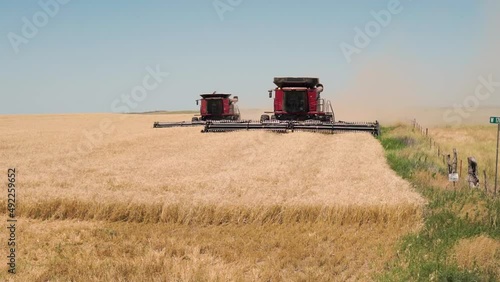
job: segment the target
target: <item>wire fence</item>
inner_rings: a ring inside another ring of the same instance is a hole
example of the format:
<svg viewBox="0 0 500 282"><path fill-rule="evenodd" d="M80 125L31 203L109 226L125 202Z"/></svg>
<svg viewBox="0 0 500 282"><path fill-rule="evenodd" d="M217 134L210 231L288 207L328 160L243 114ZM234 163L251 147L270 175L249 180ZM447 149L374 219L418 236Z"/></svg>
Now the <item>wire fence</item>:
<svg viewBox="0 0 500 282"><path fill-rule="evenodd" d="M440 145L431 135L429 129L424 127L415 120L411 120L413 131L419 133L423 136L428 139L429 148L438 159L438 161L443 163L448 169L449 178L450 182L453 182L453 187L457 184L468 184L469 188L484 189L484 193L496 196L497 194L497 185L494 183L489 183L488 177L486 169L483 169L481 174L478 168L478 163L474 156L468 156L465 163L463 158L459 158L456 148L453 148L452 152L448 153L444 151L445 147ZM462 177L464 170L467 174L467 177Z"/></svg>

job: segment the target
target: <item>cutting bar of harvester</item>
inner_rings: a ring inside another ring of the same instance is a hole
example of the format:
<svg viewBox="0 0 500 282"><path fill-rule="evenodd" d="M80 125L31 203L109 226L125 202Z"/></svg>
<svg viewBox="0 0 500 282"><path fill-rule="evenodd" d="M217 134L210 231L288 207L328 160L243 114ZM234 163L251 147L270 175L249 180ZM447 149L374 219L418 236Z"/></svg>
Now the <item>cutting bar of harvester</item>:
<svg viewBox="0 0 500 282"><path fill-rule="evenodd" d="M162 128L181 127L186 127L201 126L206 125L206 122L204 121L194 121L192 122L155 122L153 126L155 128Z"/></svg>
<svg viewBox="0 0 500 282"><path fill-rule="evenodd" d="M285 132L289 130L289 123L278 123L272 122L264 123L253 121L237 123L216 123L208 122L205 126L204 130L201 131L205 133L208 132L224 132L242 130L264 130L280 132Z"/></svg>
<svg viewBox="0 0 500 282"><path fill-rule="evenodd" d="M250 122L247 120L240 120L236 121L226 120L214 120L212 121L199 121L185 122L187 121L181 122L155 122L153 126L155 128L162 128L183 127L204 126L206 126L208 123L216 125L225 124L241 124L241 123L245 124Z"/></svg>
<svg viewBox="0 0 500 282"><path fill-rule="evenodd" d="M264 130L276 132L287 132L302 131L327 133L358 132L367 132L377 136L380 134L380 126L378 122L370 123L365 123L327 122L308 122L286 121L279 122L256 122L234 123L217 123L207 122L202 132L222 132L242 130Z"/></svg>

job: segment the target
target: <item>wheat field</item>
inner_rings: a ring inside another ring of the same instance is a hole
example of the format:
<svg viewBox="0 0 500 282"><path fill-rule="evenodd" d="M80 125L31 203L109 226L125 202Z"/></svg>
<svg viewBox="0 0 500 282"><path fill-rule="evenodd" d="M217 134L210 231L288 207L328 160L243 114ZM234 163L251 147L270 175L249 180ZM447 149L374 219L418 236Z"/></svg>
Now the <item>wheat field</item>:
<svg viewBox="0 0 500 282"><path fill-rule="evenodd" d="M300 132L289 134L278 134L266 132L200 133L201 128L152 129L153 121L189 120L191 115L147 115L79 114L75 115L52 115L0 116L0 151L3 168L15 167L18 171L18 189L20 226L19 243L22 247L17 278L26 281L108 280L137 281L144 279L158 281L261 281L292 280L329 281L372 280L394 255L394 245L398 238L420 226L424 200L387 166L383 150L378 141L368 134L350 134L328 135ZM0 201L5 207L6 195Z"/></svg>

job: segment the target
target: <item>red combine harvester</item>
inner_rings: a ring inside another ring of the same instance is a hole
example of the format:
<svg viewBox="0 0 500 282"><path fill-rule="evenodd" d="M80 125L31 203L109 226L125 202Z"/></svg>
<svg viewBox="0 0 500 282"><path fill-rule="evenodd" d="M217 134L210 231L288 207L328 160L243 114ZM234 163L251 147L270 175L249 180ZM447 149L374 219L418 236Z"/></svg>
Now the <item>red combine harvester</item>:
<svg viewBox="0 0 500 282"><path fill-rule="evenodd" d="M323 85L319 83L319 79L315 78L301 78L288 77L286 78L275 78L274 82L277 86L274 90L275 94L274 103L274 110L271 116L265 114L261 116L261 122L272 120L289 121L287 120L302 121L310 120L329 121L334 120L332 107L329 101L322 100L320 95L323 90ZM272 94L273 90L269 90L269 98L273 98Z"/></svg>
<svg viewBox="0 0 500 282"><path fill-rule="evenodd" d="M236 104L238 101L238 95L230 99L231 94L219 94L215 92L211 94L201 94L202 99L196 100L196 105L199 105L201 101L200 110L200 115L193 117L191 122L154 122L154 128L162 128L205 125L209 121L240 121L240 114L238 106Z"/></svg>
<svg viewBox="0 0 500 282"><path fill-rule="evenodd" d="M349 132L368 132L376 136L380 135L380 126L378 122L366 122L358 123L339 121L335 121L334 111L330 101L326 101L320 97L324 87L319 82L319 78L299 77L277 77L273 79L276 86L274 90L274 112L269 112L271 116L267 114L262 115L259 122L218 123L214 122L206 122L203 132L220 132L242 130L264 130L280 132L307 131L330 133ZM269 97L272 98L273 90L269 90Z"/></svg>

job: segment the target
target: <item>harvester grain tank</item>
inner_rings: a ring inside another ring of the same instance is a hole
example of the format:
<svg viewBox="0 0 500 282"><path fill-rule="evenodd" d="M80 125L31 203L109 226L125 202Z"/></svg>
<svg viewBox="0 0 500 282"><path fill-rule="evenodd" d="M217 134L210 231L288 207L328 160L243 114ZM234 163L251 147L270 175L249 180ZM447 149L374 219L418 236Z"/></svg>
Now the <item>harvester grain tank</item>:
<svg viewBox="0 0 500 282"><path fill-rule="evenodd" d="M196 100L196 104L200 106L200 114L192 118L191 122L186 121L182 122L154 122L154 128L182 127L183 126L197 126L204 125L209 121L240 121L240 112L237 104L238 100L238 96L231 97L232 94L222 94L214 92L211 94L201 94L201 99Z"/></svg>
<svg viewBox="0 0 500 282"><path fill-rule="evenodd" d="M320 83L318 78L304 77L274 77L275 89L269 91L269 97L273 98L274 91L274 111L266 113L262 115L259 122L219 123L211 122L207 122L203 132L220 132L242 130L265 130L279 132L307 131L329 133L352 132L368 132L376 136L380 134L380 127L378 122L354 122L336 121L335 116L331 102L320 97L325 87Z"/></svg>

